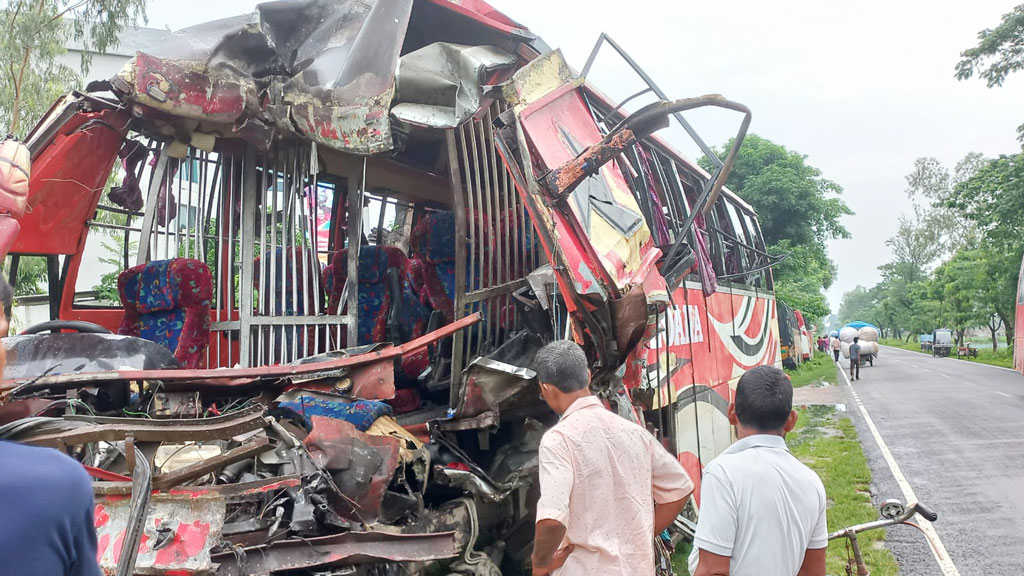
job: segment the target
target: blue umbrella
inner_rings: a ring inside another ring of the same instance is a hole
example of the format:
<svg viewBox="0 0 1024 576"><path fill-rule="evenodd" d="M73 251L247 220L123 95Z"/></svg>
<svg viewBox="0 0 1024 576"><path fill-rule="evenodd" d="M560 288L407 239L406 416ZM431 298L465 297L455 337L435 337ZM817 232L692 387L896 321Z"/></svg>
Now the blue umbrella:
<svg viewBox="0 0 1024 576"><path fill-rule="evenodd" d="M830 337L839 338L839 330L834 330L829 333L829 335Z"/></svg>

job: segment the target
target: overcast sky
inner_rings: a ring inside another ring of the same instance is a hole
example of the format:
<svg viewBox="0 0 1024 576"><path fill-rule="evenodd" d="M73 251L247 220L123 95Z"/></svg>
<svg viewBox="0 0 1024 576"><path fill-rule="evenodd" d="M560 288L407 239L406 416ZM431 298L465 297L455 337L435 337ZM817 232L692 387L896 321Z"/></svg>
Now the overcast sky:
<svg viewBox="0 0 1024 576"><path fill-rule="evenodd" d="M808 162L844 188L844 199L856 214L843 220L853 238L832 243L830 254L838 266L838 278L827 294L833 311L837 311L843 293L858 285L872 286L880 279L876 267L890 258L885 242L895 231L899 214L911 212L903 180L917 157L934 156L950 167L972 150L991 156L1019 151L1014 128L1024 121L1024 72L1010 78L1002 88L987 89L981 80L957 82L952 75L959 52L975 44L977 31L992 26L1020 0L975 0L969 3L886 1L835 2L809 1L764 2L729 0L697 3L685 1L529 0L491 0L492 4L542 37L552 48L561 48L572 65L580 69L599 34L606 31L638 61L672 99L716 92L748 105L754 111L751 131L808 156ZM257 2L242 0L152 0L148 26L175 30L197 23L251 11ZM612 96L623 98L639 84L604 51L591 79ZM709 143L720 145L734 133L740 117L727 112L694 115L692 121ZM699 154L675 132L671 139L692 158Z"/></svg>

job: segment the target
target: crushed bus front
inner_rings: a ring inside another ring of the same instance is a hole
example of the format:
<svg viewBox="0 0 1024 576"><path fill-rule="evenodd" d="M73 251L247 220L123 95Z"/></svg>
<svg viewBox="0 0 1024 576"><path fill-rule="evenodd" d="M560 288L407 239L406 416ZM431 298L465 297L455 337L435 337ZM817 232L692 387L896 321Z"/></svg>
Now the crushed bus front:
<svg viewBox="0 0 1024 576"><path fill-rule="evenodd" d="M752 366L782 362L769 258L752 208L722 186L750 118L746 108L718 96L670 101L639 71L659 98L630 114L600 93L530 32L479 0L311 0L262 4L254 16L223 20L179 31L155 54L139 53L116 77L59 100L26 141L33 160L28 205L11 256L47 258L52 321L6 340L9 365L1 388L0 437L62 449L80 460L94 478L101 566L111 574L418 574L440 563L449 574L528 573L540 435L557 419L537 397L532 357L547 340L571 338L582 344L593 366L593 390L617 413L653 430L699 483L700 468L733 440L725 412L737 377ZM719 160L685 123L681 113L705 105L744 113L735 146ZM714 161L711 175L652 134L674 119L683 123ZM98 254L113 268L98 271Z"/></svg>

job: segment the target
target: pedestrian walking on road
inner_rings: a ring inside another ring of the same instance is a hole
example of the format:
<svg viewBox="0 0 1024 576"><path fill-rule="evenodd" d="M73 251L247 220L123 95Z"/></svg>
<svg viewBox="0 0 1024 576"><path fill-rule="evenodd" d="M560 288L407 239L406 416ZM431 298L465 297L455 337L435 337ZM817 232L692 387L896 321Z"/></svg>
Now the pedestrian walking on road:
<svg viewBox="0 0 1024 576"><path fill-rule="evenodd" d="M841 341L837 338L831 338L831 347L833 352L834 358L834 362L838 362L840 353L841 345Z"/></svg>
<svg viewBox="0 0 1024 576"><path fill-rule="evenodd" d="M654 575L654 540L675 520L695 486L674 455L670 454L648 430L609 411L589 390L590 375L586 356L579 346L568 340L552 342L538 352L534 362L543 400L560 416L559 422L544 434L538 452L540 493L537 509L532 567L534 576L616 576L628 574Z"/></svg>
<svg viewBox="0 0 1024 576"><path fill-rule="evenodd" d="M736 428L738 440L707 465L702 478L700 516L689 561L690 572L695 576L824 576L826 572L827 527L825 490L818 476L789 452L784 437L797 423L797 414L792 408L792 385L783 371L771 366L758 366L740 377L733 404L728 407L728 419Z"/></svg>
<svg viewBox="0 0 1024 576"><path fill-rule="evenodd" d="M859 343L859 337L853 337L853 343L850 347L850 380L859 380L860 353L861 347Z"/></svg>

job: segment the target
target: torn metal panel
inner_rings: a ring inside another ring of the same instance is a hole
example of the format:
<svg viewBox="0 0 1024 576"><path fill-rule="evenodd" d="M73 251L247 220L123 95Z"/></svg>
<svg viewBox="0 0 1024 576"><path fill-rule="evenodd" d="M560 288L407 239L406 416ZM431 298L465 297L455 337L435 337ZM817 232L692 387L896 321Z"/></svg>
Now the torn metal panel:
<svg viewBox="0 0 1024 576"><path fill-rule="evenodd" d="M534 103L561 86L571 82L581 82L566 62L560 50L554 50L534 60L527 66L516 72L511 81L504 86L504 97L506 101L514 105L517 111Z"/></svg>
<svg viewBox="0 0 1024 576"><path fill-rule="evenodd" d="M145 515L134 570L127 574L159 574L176 573L181 574L212 573L215 567L211 560L210 549L219 542L225 511L225 500L219 496L184 494L153 494ZM98 544L97 558L104 573L112 575L122 560L122 548L129 520L129 500L123 496L97 496L94 515Z"/></svg>
<svg viewBox="0 0 1024 576"><path fill-rule="evenodd" d="M121 418L84 417L80 422L69 417L62 419L46 419L50 429L31 429L17 436L17 441L34 445L60 448L101 441L111 442L122 441L129 436L133 436L137 442L154 442L173 441L178 442L203 441L227 438L266 426L262 406L254 406L227 416L208 418L177 420L156 420ZM51 427L60 427L61 431L53 431Z"/></svg>
<svg viewBox="0 0 1024 576"><path fill-rule="evenodd" d="M44 373L51 375L108 371L128 367L138 369L154 369L177 368L179 364L170 351L160 344L139 338L108 334L59 333L55 334L32 334L7 337L1 342L6 352L7 363L4 369L4 377L15 380L34 377Z"/></svg>
<svg viewBox="0 0 1024 576"><path fill-rule="evenodd" d="M372 436L359 431L350 422L318 416L311 416L312 430L303 442L315 464L331 473L335 484L344 496L344 501L334 506L342 515L364 522L371 522L380 515L383 496L398 466L399 452L399 439L388 436Z"/></svg>
<svg viewBox="0 0 1024 576"><path fill-rule="evenodd" d="M133 101L174 116L237 126L246 134L278 133L303 137L333 148L359 154L374 154L392 149L388 114L394 90L395 71L413 4L412 0L288 0L258 4L252 16L223 19L180 30L165 40L152 56L140 53L112 83L114 88Z"/></svg>
<svg viewBox="0 0 1024 576"><path fill-rule="evenodd" d="M497 410L501 404L530 387L536 383L536 373L529 369L486 358L476 358L463 373L461 398L455 412L457 418L477 416L492 410Z"/></svg>
<svg viewBox="0 0 1024 576"><path fill-rule="evenodd" d="M216 471L230 464L253 457L260 453L269 449L269 440L264 437L247 443L221 454L176 470L158 475L153 480L153 487L158 490L162 490L194 480Z"/></svg>
<svg viewBox="0 0 1024 576"><path fill-rule="evenodd" d="M386 360L378 362L354 366L350 370L350 377L352 384L351 395L356 398L367 400L387 400L395 397L395 365L393 361Z"/></svg>
<svg viewBox="0 0 1024 576"><path fill-rule="evenodd" d="M393 119L420 127L439 128L454 128L472 117L481 107L485 86L501 83L508 78L519 58L495 46L468 46L439 42L404 55L399 61L395 99L396 104L391 111Z"/></svg>
<svg viewBox="0 0 1024 576"><path fill-rule="evenodd" d="M230 552L216 554L213 559L220 564L217 575L224 576L260 575L330 566L340 566L382 561L415 562L452 558L458 554L454 531L430 534L393 534L382 532L351 532L339 535L279 541L269 545L241 549L240 556Z"/></svg>
<svg viewBox="0 0 1024 576"><path fill-rule="evenodd" d="M260 366L251 368L208 369L190 370L127 370L37 377L23 381L3 380L0 384L0 392L9 390L12 397L50 388L55 389L75 388L105 383L121 383L133 380L162 381L165 390L223 389L228 390L242 388L256 384L279 384L293 377L303 377L384 360L393 360L408 352L414 351L450 336L460 330L478 323L482 319L478 311L399 346L377 348L365 353L328 360L298 364Z"/></svg>

